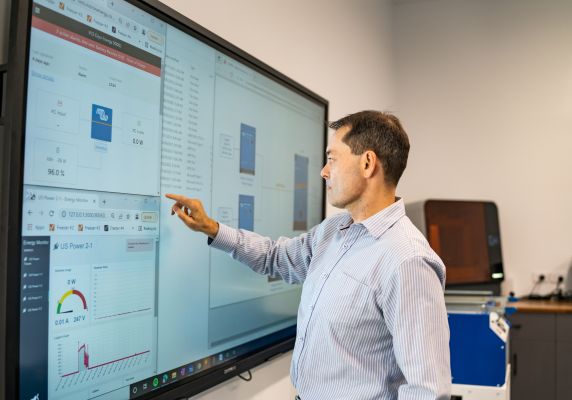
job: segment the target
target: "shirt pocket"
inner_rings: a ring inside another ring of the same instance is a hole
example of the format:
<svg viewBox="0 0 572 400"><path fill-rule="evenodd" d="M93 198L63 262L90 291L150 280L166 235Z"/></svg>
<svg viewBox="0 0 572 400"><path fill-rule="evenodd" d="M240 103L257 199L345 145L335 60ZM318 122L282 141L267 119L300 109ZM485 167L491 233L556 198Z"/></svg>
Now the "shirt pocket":
<svg viewBox="0 0 572 400"><path fill-rule="evenodd" d="M357 328L362 324L367 321L369 315L371 315L371 308L374 304L370 287L343 271L341 271L335 278L335 284L332 288L331 299L328 316L328 322L332 327L337 326L355 327Z"/></svg>

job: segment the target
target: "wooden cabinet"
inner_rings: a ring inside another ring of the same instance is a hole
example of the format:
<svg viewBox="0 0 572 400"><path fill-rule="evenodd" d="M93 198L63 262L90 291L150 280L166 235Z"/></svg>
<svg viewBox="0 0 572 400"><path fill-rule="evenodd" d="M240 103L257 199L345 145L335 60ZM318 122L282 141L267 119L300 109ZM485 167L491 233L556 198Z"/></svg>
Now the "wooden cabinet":
<svg viewBox="0 0 572 400"><path fill-rule="evenodd" d="M510 320L512 324L510 336L511 372L511 400L531 400L535 399L556 400L556 351L555 332L556 316L552 314L524 314L518 313L511 316Z"/></svg>
<svg viewBox="0 0 572 400"><path fill-rule="evenodd" d="M558 314L556 321L556 400L568 400L572 398L572 314Z"/></svg>
<svg viewBox="0 0 572 400"><path fill-rule="evenodd" d="M511 400L530 400L534 399L553 400L568 400L572 398L572 377L570 373L572 369L572 314L541 312L518 312L508 317L512 325L510 337L511 385Z"/></svg>

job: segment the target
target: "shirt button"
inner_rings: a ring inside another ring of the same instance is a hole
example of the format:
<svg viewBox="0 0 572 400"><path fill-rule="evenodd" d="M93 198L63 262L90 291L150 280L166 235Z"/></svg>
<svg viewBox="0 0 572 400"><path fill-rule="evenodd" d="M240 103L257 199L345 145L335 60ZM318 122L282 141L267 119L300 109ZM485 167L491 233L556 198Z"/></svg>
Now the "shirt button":
<svg viewBox="0 0 572 400"><path fill-rule="evenodd" d="M324 273L321 275L322 279L326 279L328 276L328 274L326 273Z"/></svg>
<svg viewBox="0 0 572 400"><path fill-rule="evenodd" d="M344 244L343 247L343 248L347 248L348 246L348 244Z"/></svg>
<svg viewBox="0 0 572 400"><path fill-rule="evenodd" d="M305 341L304 340L304 337L300 337L297 339L301 342Z"/></svg>

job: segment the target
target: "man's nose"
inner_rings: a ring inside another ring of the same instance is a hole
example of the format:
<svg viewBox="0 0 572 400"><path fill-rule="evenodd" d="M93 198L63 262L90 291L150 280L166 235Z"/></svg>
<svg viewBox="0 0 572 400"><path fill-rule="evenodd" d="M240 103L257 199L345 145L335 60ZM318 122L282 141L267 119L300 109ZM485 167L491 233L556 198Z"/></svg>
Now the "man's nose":
<svg viewBox="0 0 572 400"><path fill-rule="evenodd" d="M328 179L329 177L329 169L327 163L322 169L320 173L321 177L324 179Z"/></svg>

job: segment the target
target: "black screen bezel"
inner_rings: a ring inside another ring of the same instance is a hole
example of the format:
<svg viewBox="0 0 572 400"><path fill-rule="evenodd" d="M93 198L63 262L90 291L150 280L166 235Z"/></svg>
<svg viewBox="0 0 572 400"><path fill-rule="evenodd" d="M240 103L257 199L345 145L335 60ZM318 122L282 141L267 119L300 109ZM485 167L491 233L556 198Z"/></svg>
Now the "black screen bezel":
<svg viewBox="0 0 572 400"><path fill-rule="evenodd" d="M0 157L1 166L0 223L0 386L0 398L13 399L19 398L19 342L21 254L21 239L24 145L28 70L32 6L32 0L13 0L11 7L8 68L5 101L5 120L0 135L1 152ZM327 144L328 101L305 87L157 0L125 0L133 5L194 37L221 52L245 64L280 84L293 90L310 100L324 107L325 113L323 141L324 150ZM170 399L194 395L265 362L270 359L293 348L295 337L293 333L291 337L207 370L199 375L191 377L140 397L140 399ZM325 185L322 189L322 220L325 216Z"/></svg>

